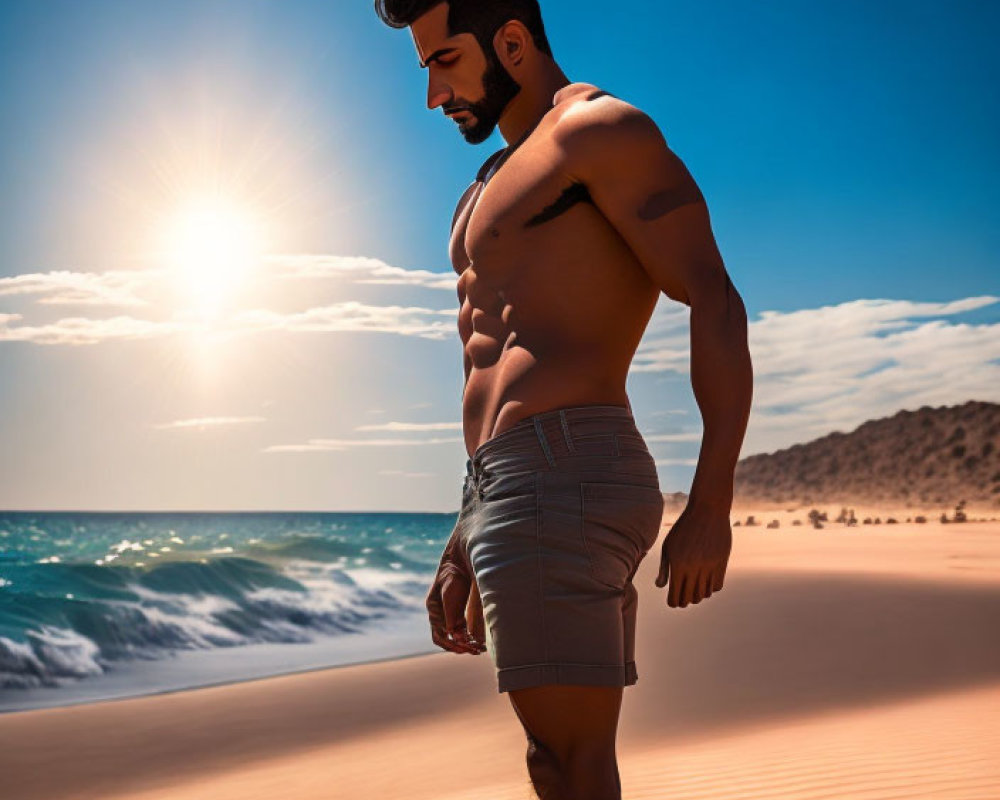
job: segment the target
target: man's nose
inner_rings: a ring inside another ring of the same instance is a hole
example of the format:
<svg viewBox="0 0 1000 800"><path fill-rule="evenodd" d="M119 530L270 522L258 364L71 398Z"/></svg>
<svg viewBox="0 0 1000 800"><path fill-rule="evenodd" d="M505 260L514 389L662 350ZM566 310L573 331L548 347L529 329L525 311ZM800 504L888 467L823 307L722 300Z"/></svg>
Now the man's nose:
<svg viewBox="0 0 1000 800"><path fill-rule="evenodd" d="M451 89L445 84L429 80L427 98L427 108L431 110L449 101L451 97Z"/></svg>

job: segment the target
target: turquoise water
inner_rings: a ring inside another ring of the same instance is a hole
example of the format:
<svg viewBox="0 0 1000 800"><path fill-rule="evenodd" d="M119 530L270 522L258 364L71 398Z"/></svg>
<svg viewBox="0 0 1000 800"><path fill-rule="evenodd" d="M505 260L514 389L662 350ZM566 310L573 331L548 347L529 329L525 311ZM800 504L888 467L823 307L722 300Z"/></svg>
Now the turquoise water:
<svg viewBox="0 0 1000 800"><path fill-rule="evenodd" d="M229 673L218 664L229 663L233 677L318 666L317 658L331 665L384 656L433 651L423 603L444 544L455 524L456 513L158 513L0 512L0 711L20 707L23 697L38 705L40 696L49 704L85 696L87 681L113 688L115 672L129 676L129 695L143 691L141 662L149 662L150 690L197 684L202 673L220 681ZM206 651L261 655L258 671L247 672L246 659L210 662ZM174 659L168 681L153 662ZM177 662L178 654L201 652L200 658ZM199 664L190 675L173 663Z"/></svg>

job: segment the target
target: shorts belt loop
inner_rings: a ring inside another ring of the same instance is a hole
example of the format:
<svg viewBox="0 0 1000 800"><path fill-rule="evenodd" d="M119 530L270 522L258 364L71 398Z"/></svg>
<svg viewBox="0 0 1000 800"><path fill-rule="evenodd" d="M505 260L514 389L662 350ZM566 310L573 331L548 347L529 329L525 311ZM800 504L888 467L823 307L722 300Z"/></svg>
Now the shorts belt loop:
<svg viewBox="0 0 1000 800"><path fill-rule="evenodd" d="M548 463L550 467L555 467L555 462L548 442L541 425L541 420L535 415L533 422L537 437L542 447Z"/></svg>
<svg viewBox="0 0 1000 800"><path fill-rule="evenodd" d="M559 414L564 437L568 449L570 453L574 453L574 447L572 438L570 433L565 410L560 410Z"/></svg>

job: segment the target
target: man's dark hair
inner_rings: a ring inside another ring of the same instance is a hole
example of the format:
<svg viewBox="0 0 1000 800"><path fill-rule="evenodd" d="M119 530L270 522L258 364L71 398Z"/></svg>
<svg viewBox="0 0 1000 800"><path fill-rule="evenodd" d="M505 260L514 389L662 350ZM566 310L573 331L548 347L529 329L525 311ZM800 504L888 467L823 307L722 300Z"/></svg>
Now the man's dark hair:
<svg viewBox="0 0 1000 800"><path fill-rule="evenodd" d="M538 0L374 0L375 11L383 22L393 28L404 28L441 2L449 2L447 22L449 37L468 31L474 35L487 57L493 54L493 38L497 30L508 21L515 19L523 23L530 34L537 49L551 58L552 52L544 30Z"/></svg>

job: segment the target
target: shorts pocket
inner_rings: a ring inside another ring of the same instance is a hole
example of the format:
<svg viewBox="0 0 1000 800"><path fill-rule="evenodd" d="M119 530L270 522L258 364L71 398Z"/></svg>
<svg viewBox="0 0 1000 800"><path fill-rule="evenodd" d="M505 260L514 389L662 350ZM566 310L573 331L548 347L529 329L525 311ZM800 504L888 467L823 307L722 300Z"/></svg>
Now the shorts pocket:
<svg viewBox="0 0 1000 800"><path fill-rule="evenodd" d="M623 589L645 555L658 538L664 505L663 497L658 486L635 483L582 482L580 486L581 496L581 535L589 557L592 577L601 583L619 590Z"/></svg>
<svg viewBox="0 0 1000 800"><path fill-rule="evenodd" d="M487 501L507 499L529 495L534 496L536 489L536 474L534 470L523 470L514 472L495 472L487 471L481 482L482 496Z"/></svg>
<svg viewBox="0 0 1000 800"><path fill-rule="evenodd" d="M616 437L618 444L619 453L634 452L644 454L648 454L648 449L644 438L640 435L628 433L617 433Z"/></svg>

